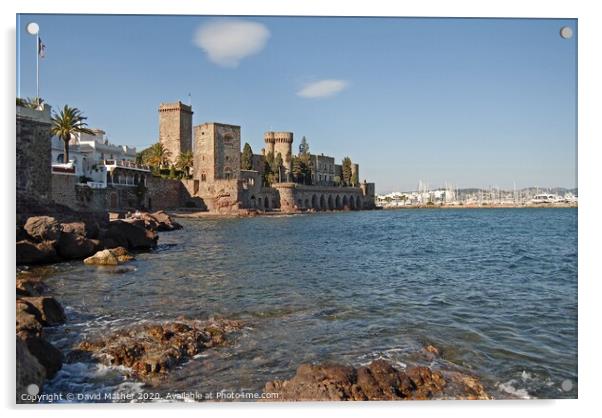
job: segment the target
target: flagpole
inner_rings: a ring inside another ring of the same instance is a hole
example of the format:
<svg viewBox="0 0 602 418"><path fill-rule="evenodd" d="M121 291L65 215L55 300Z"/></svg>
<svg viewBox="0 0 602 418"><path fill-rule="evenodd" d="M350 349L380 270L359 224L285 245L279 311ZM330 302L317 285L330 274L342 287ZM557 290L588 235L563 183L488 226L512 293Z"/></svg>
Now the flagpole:
<svg viewBox="0 0 602 418"><path fill-rule="evenodd" d="M39 30L36 34L36 98L39 105L40 98L39 91L39 59L40 49Z"/></svg>

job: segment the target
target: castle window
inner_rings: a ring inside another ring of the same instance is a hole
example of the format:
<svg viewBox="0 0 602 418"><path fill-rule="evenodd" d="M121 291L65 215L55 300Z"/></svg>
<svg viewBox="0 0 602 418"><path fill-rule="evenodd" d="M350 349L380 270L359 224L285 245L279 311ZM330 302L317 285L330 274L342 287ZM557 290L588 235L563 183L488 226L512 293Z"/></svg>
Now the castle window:
<svg viewBox="0 0 602 418"><path fill-rule="evenodd" d="M206 175L207 174L203 173L201 175L201 180L202 182L206 182Z"/></svg>

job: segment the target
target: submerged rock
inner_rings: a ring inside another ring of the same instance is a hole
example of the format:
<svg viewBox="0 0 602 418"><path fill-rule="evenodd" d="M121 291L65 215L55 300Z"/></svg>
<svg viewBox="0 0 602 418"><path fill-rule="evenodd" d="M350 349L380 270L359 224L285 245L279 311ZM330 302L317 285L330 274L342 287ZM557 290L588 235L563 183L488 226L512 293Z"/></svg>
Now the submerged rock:
<svg viewBox="0 0 602 418"><path fill-rule="evenodd" d="M80 343L77 349L82 351L89 352L96 358L108 365L121 365L131 368L137 377L147 380L166 374L177 365L208 348L225 345L227 334L240 329L242 325L240 321L226 320L196 321L192 320L178 320L172 322L138 325L117 331L110 335L94 340L87 340Z"/></svg>
<svg viewBox="0 0 602 418"><path fill-rule="evenodd" d="M468 399L490 399L476 378L460 374L451 376L456 392L452 395L447 394L448 380L441 371L434 371L427 367L418 366L409 368L404 371L397 369L390 363L384 360L376 360L368 365L357 368L338 364L326 364L318 365L304 364L300 365L295 376L289 380L266 382L264 392L279 392L279 397L272 400L283 401L332 401L355 400L423 400L441 398ZM464 376L464 380L459 377Z"/></svg>
<svg viewBox="0 0 602 418"><path fill-rule="evenodd" d="M84 259L84 263L90 265L109 265L113 266L121 264L134 259L134 257L128 254L127 250L121 246L116 248L103 250L99 251L91 257Z"/></svg>
<svg viewBox="0 0 602 418"><path fill-rule="evenodd" d="M154 231L145 228L144 221L140 220L128 221L118 219L110 222L108 229L105 234L104 238L107 238L118 245L130 249L147 250L156 247L158 236Z"/></svg>
<svg viewBox="0 0 602 418"><path fill-rule="evenodd" d="M38 278L34 277L27 277L27 275L22 275L21 277L17 276L16 283L16 292L17 296L40 296L45 292L47 288L45 284Z"/></svg>

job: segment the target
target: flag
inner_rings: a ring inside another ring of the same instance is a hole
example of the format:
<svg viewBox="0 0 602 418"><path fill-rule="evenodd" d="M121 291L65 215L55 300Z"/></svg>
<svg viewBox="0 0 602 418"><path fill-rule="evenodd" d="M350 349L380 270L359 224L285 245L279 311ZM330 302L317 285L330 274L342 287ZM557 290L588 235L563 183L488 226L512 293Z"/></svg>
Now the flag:
<svg viewBox="0 0 602 418"><path fill-rule="evenodd" d="M39 57L44 58L46 54L46 45L42 42L41 38L38 38L38 53Z"/></svg>

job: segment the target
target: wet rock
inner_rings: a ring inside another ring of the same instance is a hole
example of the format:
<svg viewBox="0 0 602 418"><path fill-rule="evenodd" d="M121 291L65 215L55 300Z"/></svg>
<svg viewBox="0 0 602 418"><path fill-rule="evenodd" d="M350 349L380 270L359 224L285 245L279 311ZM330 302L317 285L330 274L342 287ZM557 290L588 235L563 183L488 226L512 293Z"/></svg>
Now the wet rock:
<svg viewBox="0 0 602 418"><path fill-rule="evenodd" d="M442 372L434 371L427 367L411 367L404 371L397 369L390 363L384 360L375 360L367 366L356 368L348 366L333 364L316 365L304 364L299 367L295 376L289 380L267 382L264 391L269 392L279 392L278 401L299 401L303 400L322 401L361 400L419 400L445 398L464 399L487 399L487 395L482 386L476 378L460 374L450 375L450 379L453 383L453 394L448 393L448 383Z"/></svg>
<svg viewBox="0 0 602 418"><path fill-rule="evenodd" d="M102 337L96 340L86 340L79 344L78 350L89 352L97 359L111 365L121 365L131 368L136 376L143 379L152 379L167 373L178 364L208 348L219 346L225 343L227 334L240 329L241 325L240 321L218 320L203 321L181 320L172 322L149 324L143 324L120 330L110 335Z"/></svg>
<svg viewBox="0 0 602 418"><path fill-rule="evenodd" d="M64 259L82 259L90 256L95 252L97 245L94 241L86 238L82 235L72 232L64 233L63 231L57 244L57 249L58 255Z"/></svg>
<svg viewBox="0 0 602 418"><path fill-rule="evenodd" d="M28 394L27 387L32 384L37 385L41 390L47 372L34 355L32 355L24 341L17 337L16 340L16 403L23 403L24 401L20 396L24 394Z"/></svg>
<svg viewBox="0 0 602 418"><path fill-rule="evenodd" d="M31 306L30 311L33 313L43 326L52 326L62 324L65 322L66 318L63 308L53 297L43 296L36 297L22 297L18 300Z"/></svg>
<svg viewBox="0 0 602 418"><path fill-rule="evenodd" d="M18 265L45 264L57 261L57 254L54 246L56 242L52 241L46 241L39 243L24 240L16 243L16 262Z"/></svg>
<svg viewBox="0 0 602 418"><path fill-rule="evenodd" d="M110 222L105 238L109 238L119 245L130 249L147 250L156 247L158 236L155 232L146 229L142 220L129 221L121 220L115 220Z"/></svg>
<svg viewBox="0 0 602 418"><path fill-rule="evenodd" d="M47 289L46 285L38 278L34 277L21 276L21 277L18 276L16 280L16 292L17 296L39 296L43 294Z"/></svg>
<svg viewBox="0 0 602 418"><path fill-rule="evenodd" d="M134 259L134 257L128 254L127 250L122 247L117 247L117 248L102 250L98 252L92 256L84 259L84 263L90 265L110 265L115 266Z"/></svg>
<svg viewBox="0 0 602 418"><path fill-rule="evenodd" d="M28 235L38 241L55 241L60 238L61 230L61 225L55 218L47 216L36 216L28 218L24 226L24 228Z"/></svg>

